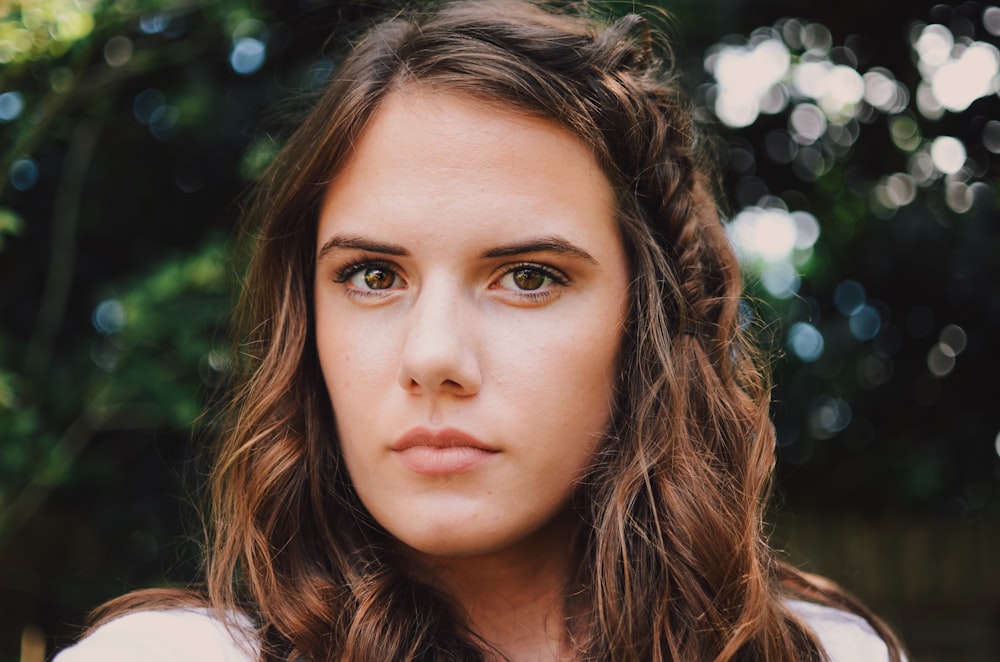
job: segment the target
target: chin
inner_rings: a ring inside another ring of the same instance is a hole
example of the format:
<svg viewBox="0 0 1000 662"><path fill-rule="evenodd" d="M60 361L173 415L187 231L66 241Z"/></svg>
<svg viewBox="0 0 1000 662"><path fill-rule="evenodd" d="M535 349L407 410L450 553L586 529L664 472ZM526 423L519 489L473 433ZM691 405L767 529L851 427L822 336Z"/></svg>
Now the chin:
<svg viewBox="0 0 1000 662"><path fill-rule="evenodd" d="M388 533L408 549L422 556L454 560L500 556L516 557L520 556L533 557L543 551L561 548L574 538L573 533L580 520L565 509L549 519L541 521L508 522L506 527L498 517L488 521L480 514L465 520L458 517L442 517L432 522L424 521L424 526L417 530L405 526L388 528Z"/></svg>
<svg viewBox="0 0 1000 662"><path fill-rule="evenodd" d="M505 536L499 536L494 532L483 532L479 534L475 532L456 530L459 526L453 525L431 535L426 531L409 534L396 535L390 530L390 534L407 548L423 556L456 559L484 556L499 553L512 546L511 539Z"/></svg>

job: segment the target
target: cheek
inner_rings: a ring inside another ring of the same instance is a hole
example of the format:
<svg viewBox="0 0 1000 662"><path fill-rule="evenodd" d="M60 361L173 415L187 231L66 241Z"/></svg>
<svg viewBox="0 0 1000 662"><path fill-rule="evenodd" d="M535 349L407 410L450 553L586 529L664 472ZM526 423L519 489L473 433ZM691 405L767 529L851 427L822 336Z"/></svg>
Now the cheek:
<svg viewBox="0 0 1000 662"><path fill-rule="evenodd" d="M591 305L588 313L576 316L578 323L570 326L562 335L547 351L553 355L553 360L563 366L562 373L575 373L580 377L588 377L588 381L595 386L614 381L617 368L617 359L622 341L625 311L624 306L617 297L605 297L600 300L603 305Z"/></svg>
<svg viewBox="0 0 1000 662"><path fill-rule="evenodd" d="M343 322L339 325L326 327L334 330L325 332L320 325L317 331L317 343L321 369L339 423L349 422L345 416L356 417L370 411L379 393L384 394L387 384L395 383L395 353L388 338L379 335L358 332Z"/></svg>
<svg viewBox="0 0 1000 662"><path fill-rule="evenodd" d="M370 455L369 435L372 431L380 429L378 425L382 410L379 406L394 378L394 371L388 370L386 357L365 341L353 341L348 337L337 335L329 338L321 355L321 367L334 414L334 425L348 473L352 476L366 473ZM364 485L354 484L361 494Z"/></svg>
<svg viewBox="0 0 1000 662"><path fill-rule="evenodd" d="M501 368L501 373L508 372L504 390L517 400L523 412L542 422L545 429L556 430L562 427L572 427L577 435L600 436L609 421L614 399L614 388L617 377L621 322L617 316L609 316L598 324L592 318L589 323L572 326L563 322L540 333L546 339L522 350L511 347L508 356L500 357L508 366L519 365L523 369L515 373Z"/></svg>

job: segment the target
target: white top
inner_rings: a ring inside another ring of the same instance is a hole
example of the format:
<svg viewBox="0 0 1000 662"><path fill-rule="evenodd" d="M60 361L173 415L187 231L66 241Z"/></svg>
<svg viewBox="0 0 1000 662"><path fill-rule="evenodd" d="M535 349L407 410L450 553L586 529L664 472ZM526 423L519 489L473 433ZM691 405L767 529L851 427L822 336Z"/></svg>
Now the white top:
<svg viewBox="0 0 1000 662"><path fill-rule="evenodd" d="M239 632L229 632L211 609L191 608L132 612L117 618L101 626L76 644L56 655L52 662L203 662L254 662L257 658L257 648L250 629L243 638ZM242 622L245 627L250 625L243 618Z"/></svg>
<svg viewBox="0 0 1000 662"><path fill-rule="evenodd" d="M883 662L889 660L888 649L885 643L862 617L834 608L804 601L790 600L786 603L813 631L818 637L828 657L830 662Z"/></svg>
<svg viewBox="0 0 1000 662"><path fill-rule="evenodd" d="M230 633L209 609L172 609L163 611L146 611L131 613L110 621L73 646L57 654L53 662L188 662L254 662L258 651L248 631L245 639L240 632ZM789 605L817 634L831 662L883 662L888 660L887 647L866 622L858 616L832 608L801 601L789 601Z"/></svg>

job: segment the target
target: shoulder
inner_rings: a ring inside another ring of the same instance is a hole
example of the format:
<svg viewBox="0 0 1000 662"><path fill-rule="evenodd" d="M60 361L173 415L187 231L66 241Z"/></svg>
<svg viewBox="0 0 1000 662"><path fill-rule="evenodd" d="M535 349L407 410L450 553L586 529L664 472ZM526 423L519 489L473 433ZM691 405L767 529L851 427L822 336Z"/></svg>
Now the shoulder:
<svg viewBox="0 0 1000 662"><path fill-rule="evenodd" d="M64 650L54 658L53 662L122 662L140 659L150 662L252 662L257 656L251 624L244 616L236 616L230 630L210 609L193 609L141 610L114 619L99 627L73 646Z"/></svg>
<svg viewBox="0 0 1000 662"><path fill-rule="evenodd" d="M817 636L831 662L883 662L889 659L887 645L863 617L832 607L799 600L789 600L786 605L803 620Z"/></svg>

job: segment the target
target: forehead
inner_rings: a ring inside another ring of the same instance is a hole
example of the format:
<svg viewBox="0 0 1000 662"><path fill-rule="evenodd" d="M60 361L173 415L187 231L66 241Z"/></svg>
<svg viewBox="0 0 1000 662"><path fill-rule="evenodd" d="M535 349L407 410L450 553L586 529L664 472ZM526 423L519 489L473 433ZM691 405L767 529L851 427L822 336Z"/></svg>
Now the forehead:
<svg viewBox="0 0 1000 662"><path fill-rule="evenodd" d="M380 103L347 158L348 169L359 161L383 156L380 152L395 151L398 158L420 156L426 161L432 157L442 165L454 159L462 168L470 169L484 164L501 154L494 146L505 147L509 157L519 155L539 157L544 150L566 162L573 161L591 166L599 166L590 149L584 141L554 120L511 105L503 100L469 94L439 85L416 83L408 83L388 94ZM458 154L459 148L481 146L483 151ZM430 151L415 153L405 151L418 146ZM541 148L532 154L531 146Z"/></svg>
<svg viewBox="0 0 1000 662"><path fill-rule="evenodd" d="M604 223L615 232L615 197L609 180L586 144L556 123L521 112L511 111L470 96L418 88L392 92L382 103L359 138L349 158L327 188L320 220L320 235L330 231L332 224L370 227L375 221L392 223L401 232L407 221L419 221L425 229L436 224L453 231L468 230L471 219L480 223L503 221L510 225L577 220L585 226L591 221Z"/></svg>

